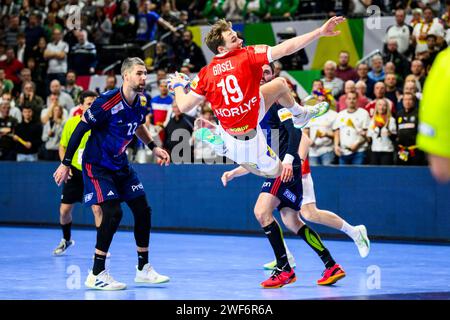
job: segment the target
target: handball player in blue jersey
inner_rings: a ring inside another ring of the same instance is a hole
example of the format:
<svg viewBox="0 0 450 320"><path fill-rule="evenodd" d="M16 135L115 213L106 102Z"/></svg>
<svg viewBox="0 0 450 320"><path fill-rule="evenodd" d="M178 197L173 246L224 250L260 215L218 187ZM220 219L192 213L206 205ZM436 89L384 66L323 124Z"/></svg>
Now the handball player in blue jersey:
<svg viewBox="0 0 450 320"><path fill-rule="evenodd" d="M102 212L101 226L97 226L97 236L94 263L92 271L88 275L85 285L90 288L102 290L120 290L126 288L126 284L116 281L105 268L105 259L114 235L118 228L122 217L121 202L125 201L131 210L135 219L134 234L137 246L138 260L135 282L154 283L163 283L169 281L169 277L158 274L148 262L148 252L151 222L151 209L147 201L144 189L135 172L129 165L125 150L135 134L166 166L170 161L170 156L166 151L156 145L152 139L150 134L144 125L146 116L149 111L150 99L143 94L147 72L144 62L139 58L127 58L123 63L121 69L123 84L121 88L108 91L100 95L86 112L70 138L63 161L54 174L55 181L59 186L69 178L70 164L83 135L91 129L91 133L82 156L82 171L84 183L84 203L89 206L99 205Z"/></svg>

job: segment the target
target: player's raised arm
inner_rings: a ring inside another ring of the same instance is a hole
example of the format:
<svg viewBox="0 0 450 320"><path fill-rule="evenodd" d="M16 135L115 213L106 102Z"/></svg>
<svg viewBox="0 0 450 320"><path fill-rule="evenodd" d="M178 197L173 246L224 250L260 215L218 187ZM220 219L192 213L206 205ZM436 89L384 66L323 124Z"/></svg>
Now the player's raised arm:
<svg viewBox="0 0 450 320"><path fill-rule="evenodd" d="M189 82L183 75L176 72L174 76L170 76L169 86L174 90L176 103L181 112L185 113L188 112L201 103L205 98L199 95L190 92L186 94L185 89Z"/></svg>
<svg viewBox="0 0 450 320"><path fill-rule="evenodd" d="M336 26L345 21L345 18L340 16L334 16L328 20L325 24L318 28L306 34L294 37L283 42L273 47L271 51L272 60L277 60L285 56L290 55L296 52L305 47L311 43L315 40L321 37L329 37L339 35L341 31L336 31L334 30Z"/></svg>

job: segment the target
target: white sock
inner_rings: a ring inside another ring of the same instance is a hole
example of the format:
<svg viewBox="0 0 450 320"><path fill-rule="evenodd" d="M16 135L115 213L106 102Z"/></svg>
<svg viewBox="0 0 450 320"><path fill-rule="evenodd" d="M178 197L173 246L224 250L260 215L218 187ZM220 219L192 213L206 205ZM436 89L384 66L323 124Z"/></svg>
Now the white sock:
<svg viewBox="0 0 450 320"><path fill-rule="evenodd" d="M289 249L285 241L283 240L286 251L286 252L289 256L290 252Z"/></svg>
<svg viewBox="0 0 450 320"><path fill-rule="evenodd" d="M354 240L358 235L358 231L355 228L355 227L349 224L344 220L342 225L341 230L342 231L348 235L348 236Z"/></svg>
<svg viewBox="0 0 450 320"><path fill-rule="evenodd" d="M304 113L306 109L298 104L296 101L295 104L290 108L288 108L291 113L295 116L297 116Z"/></svg>

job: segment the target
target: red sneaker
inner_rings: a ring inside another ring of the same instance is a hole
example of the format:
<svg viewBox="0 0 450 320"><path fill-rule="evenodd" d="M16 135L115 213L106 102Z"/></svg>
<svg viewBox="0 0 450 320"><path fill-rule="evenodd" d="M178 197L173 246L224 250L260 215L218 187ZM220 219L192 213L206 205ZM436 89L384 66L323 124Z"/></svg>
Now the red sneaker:
<svg viewBox="0 0 450 320"><path fill-rule="evenodd" d="M269 279L266 280L261 283L262 288L280 288L287 284L288 284L292 283L296 281L296 276L293 269L292 268L289 272L275 268L272 273L272 274Z"/></svg>
<svg viewBox="0 0 450 320"><path fill-rule="evenodd" d="M341 267L339 264L335 264L334 266L326 269L322 274L323 277L317 281L318 286L319 285L331 285L335 283L346 276L345 272Z"/></svg>

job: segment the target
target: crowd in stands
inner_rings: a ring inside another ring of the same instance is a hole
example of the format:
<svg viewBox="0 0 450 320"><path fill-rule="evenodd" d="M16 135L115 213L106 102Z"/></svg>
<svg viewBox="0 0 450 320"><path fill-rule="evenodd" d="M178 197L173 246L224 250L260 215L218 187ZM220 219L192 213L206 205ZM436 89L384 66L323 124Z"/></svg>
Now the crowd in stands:
<svg viewBox="0 0 450 320"><path fill-rule="evenodd" d="M58 161L59 142L66 119L80 114L78 97L84 89L76 84L79 76L101 75L111 62L111 51L116 45L123 52L125 42L134 45L148 66L148 73L156 73L156 83L150 83L146 89L151 99L152 108L147 125L158 144L180 155L184 162L218 160L213 151L177 133L181 129L192 136L195 120L199 118L215 123L215 116L206 102L188 114L181 114L168 91L166 79L169 73L179 70L192 78L207 62L201 48L193 40L193 34L186 26L213 22L220 18L248 22L289 20L342 14L348 16L363 16L369 6L377 5L383 15L394 15L396 23L388 28L380 55L375 55L353 67L349 65L350 57L348 52L343 51L334 59L323 64L322 78L312 82L311 96L315 101L327 100L332 107L326 115L311 122L305 132L313 140L310 155L312 164L375 164L424 165L426 161L424 154L414 146L418 122L418 108L425 79L434 59L450 42L450 1L384 1L360 0L338 1L288 1L238 0L172 1L54 0L2 0L0 8L0 160L34 161L39 160ZM274 63L274 71L277 76L284 70L302 70L309 60L303 50L296 55ZM129 146L128 153L131 160L144 163L154 161L150 152L137 139ZM100 93L117 87L117 68L111 68L103 88L96 90ZM294 31L287 28L285 36L290 37ZM150 53L143 48L153 43ZM411 14L413 18L406 21L406 14Z"/></svg>

